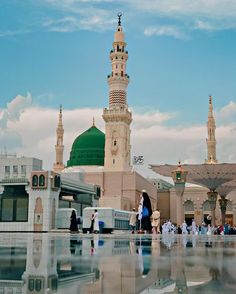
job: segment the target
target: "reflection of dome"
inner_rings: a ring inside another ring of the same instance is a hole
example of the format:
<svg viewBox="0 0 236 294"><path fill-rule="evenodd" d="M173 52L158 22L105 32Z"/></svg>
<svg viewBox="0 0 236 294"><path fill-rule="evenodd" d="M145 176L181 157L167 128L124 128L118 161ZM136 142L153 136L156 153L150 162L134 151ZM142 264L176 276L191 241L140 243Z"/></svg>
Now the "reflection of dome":
<svg viewBox="0 0 236 294"><path fill-rule="evenodd" d="M72 146L72 148L70 154L70 158L67 163L67 166L90 165L98 165L103 166L104 164L104 154L105 138L105 134L98 129L93 125L93 126L76 138Z"/></svg>

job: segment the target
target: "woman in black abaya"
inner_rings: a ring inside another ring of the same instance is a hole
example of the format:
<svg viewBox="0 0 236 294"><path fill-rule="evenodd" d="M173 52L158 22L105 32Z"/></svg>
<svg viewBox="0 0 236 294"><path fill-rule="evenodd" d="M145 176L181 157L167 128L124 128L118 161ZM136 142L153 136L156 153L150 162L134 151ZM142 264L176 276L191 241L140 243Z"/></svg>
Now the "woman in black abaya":
<svg viewBox="0 0 236 294"><path fill-rule="evenodd" d="M142 230L147 233L151 233L152 229L151 223L151 219L150 218L152 214L152 210L151 203L150 199L146 191L143 191L142 194L143 201L142 202L142 213L141 226Z"/></svg>

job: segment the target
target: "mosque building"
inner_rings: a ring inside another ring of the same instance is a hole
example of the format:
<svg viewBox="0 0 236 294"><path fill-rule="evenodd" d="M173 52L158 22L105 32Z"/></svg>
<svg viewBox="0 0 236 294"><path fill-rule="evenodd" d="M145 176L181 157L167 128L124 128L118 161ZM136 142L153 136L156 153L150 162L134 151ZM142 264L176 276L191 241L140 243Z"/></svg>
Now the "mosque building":
<svg viewBox="0 0 236 294"><path fill-rule="evenodd" d="M155 186L140 174L133 170L131 163L131 146L130 141L132 114L128 107L127 98L127 87L129 83L129 76L126 72L126 65L128 58L124 33L121 23L121 14L118 14L118 24L117 29L114 35L114 41L110 52L111 72L107 78L109 89L109 104L108 108L104 108L102 117L105 123L105 134L96 127L94 120L91 127L76 138L73 143L71 149L70 156L65 169L63 163L63 139L62 110L60 109L59 121L57 131L57 143L55 147L56 155L56 161L54 165L54 171L61 171L62 173L75 172L83 174L84 179L86 183L99 185L101 193L99 203L100 206L110 207L125 210L131 210L134 206L137 210L140 200L140 194L142 190L146 190L150 198L153 208L156 208L157 203L157 191Z"/></svg>

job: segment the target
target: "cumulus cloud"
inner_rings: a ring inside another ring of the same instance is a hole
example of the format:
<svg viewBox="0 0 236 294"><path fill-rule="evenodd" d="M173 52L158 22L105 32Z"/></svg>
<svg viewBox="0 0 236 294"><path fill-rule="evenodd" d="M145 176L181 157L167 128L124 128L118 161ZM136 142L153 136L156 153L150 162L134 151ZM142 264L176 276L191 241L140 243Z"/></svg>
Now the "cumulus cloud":
<svg viewBox="0 0 236 294"><path fill-rule="evenodd" d="M207 133L205 124L184 126L179 125L175 126L169 126L169 122L175 118L176 114L170 113L163 113L157 110L143 110L143 112L133 109L133 121L131 125L131 134L132 156L144 155L144 166L135 166L134 169L146 175L154 176L150 169L148 169L148 164L175 163L179 160L185 163L191 163L204 162L207 153L205 140ZM0 129L0 151L6 146L12 152L16 152L20 155L39 157L44 160L44 165L45 169L51 169L55 158L56 129L58 120L58 109L45 108L34 105L30 94L25 97L19 95L10 102L5 109L1 111L0 120L1 122L4 113L4 124L2 123ZM102 118L102 108L82 108L73 110L63 109L63 120L65 132L64 137L64 162L68 161L70 152L74 139L92 125L93 117L95 118L95 125L104 132L104 122ZM217 139L217 157L220 162L236 162L236 155L235 151L236 139L236 126L234 117L235 111L235 104L232 101L217 112L224 115L231 114L231 121L223 124L217 123L216 135ZM6 113L8 113L8 118L6 118Z"/></svg>
<svg viewBox="0 0 236 294"><path fill-rule="evenodd" d="M216 117L217 121L223 122L236 121L236 103L234 101L230 101L230 102L218 111L216 113Z"/></svg>
<svg viewBox="0 0 236 294"><path fill-rule="evenodd" d="M28 93L26 97L19 95L17 95L13 100L8 103L6 109L0 110L0 127L2 128L6 128L7 124L12 121L16 121L19 120L21 113L25 111L31 104L32 102L32 98L30 93Z"/></svg>

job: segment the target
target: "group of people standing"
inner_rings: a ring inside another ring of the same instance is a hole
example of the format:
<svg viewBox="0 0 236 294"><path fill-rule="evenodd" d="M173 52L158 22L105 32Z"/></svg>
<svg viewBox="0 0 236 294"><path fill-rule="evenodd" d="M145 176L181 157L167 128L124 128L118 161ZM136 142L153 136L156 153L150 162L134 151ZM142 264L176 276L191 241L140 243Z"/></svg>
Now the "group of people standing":
<svg viewBox="0 0 236 294"><path fill-rule="evenodd" d="M96 208L94 211L94 212L91 217L91 223L89 231L91 233L99 233L99 223L98 212ZM71 233L75 233L79 231L78 228L78 224L80 224L80 218L78 218L77 219L75 210L73 210L71 214L70 221L70 227L69 229Z"/></svg>
<svg viewBox="0 0 236 294"><path fill-rule="evenodd" d="M151 233L155 234L160 233L159 227L160 225L160 213L157 209L154 211L152 211L151 202L149 197L146 191L144 190L143 190L140 197L140 201L139 205L137 213L135 208L133 208L130 217L130 227L133 234L137 229L138 234L139 233Z"/></svg>

